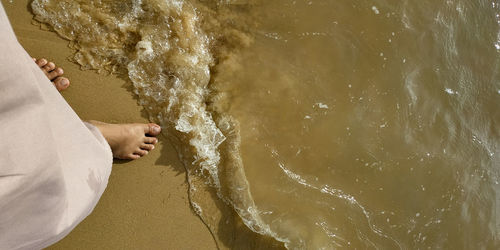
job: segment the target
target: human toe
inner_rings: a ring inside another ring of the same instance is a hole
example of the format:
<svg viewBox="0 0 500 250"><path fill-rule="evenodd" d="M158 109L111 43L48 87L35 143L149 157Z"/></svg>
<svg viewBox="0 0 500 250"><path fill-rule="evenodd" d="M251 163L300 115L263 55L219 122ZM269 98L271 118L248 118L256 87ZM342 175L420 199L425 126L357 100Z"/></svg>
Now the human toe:
<svg viewBox="0 0 500 250"><path fill-rule="evenodd" d="M42 67L42 71L43 70L48 73L49 72L55 69L55 64L53 62L49 62L44 66Z"/></svg>
<svg viewBox="0 0 500 250"><path fill-rule="evenodd" d="M141 157L140 155L136 154L130 154L125 157L124 158L124 159L135 160Z"/></svg>
<svg viewBox="0 0 500 250"><path fill-rule="evenodd" d="M142 150L143 149L139 150L136 150L138 151L134 152L135 155L144 156L148 154L148 151L146 150Z"/></svg>
<svg viewBox="0 0 500 250"><path fill-rule="evenodd" d="M69 87L70 83L68 79L64 77L58 77L54 80L54 84L57 89L57 90L61 91L67 89Z"/></svg>
<svg viewBox="0 0 500 250"><path fill-rule="evenodd" d="M144 129L145 133L149 135L155 136L159 135L161 131L161 127L159 125L152 123L144 125Z"/></svg>
<svg viewBox="0 0 500 250"><path fill-rule="evenodd" d="M141 144L141 149L144 150L150 151L154 149L155 148L154 145L150 144L143 144L142 146Z"/></svg>
<svg viewBox="0 0 500 250"><path fill-rule="evenodd" d="M145 137L144 139L144 143L151 144L156 144L158 141L158 139L154 137Z"/></svg>
<svg viewBox="0 0 500 250"><path fill-rule="evenodd" d="M63 69L58 67L51 71L47 73L47 77L51 80L55 79L56 77L60 76L65 73L64 72Z"/></svg>
<svg viewBox="0 0 500 250"><path fill-rule="evenodd" d="M40 59L36 59L36 61L35 61L38 66L41 67L45 66L48 62L46 59L42 58Z"/></svg>

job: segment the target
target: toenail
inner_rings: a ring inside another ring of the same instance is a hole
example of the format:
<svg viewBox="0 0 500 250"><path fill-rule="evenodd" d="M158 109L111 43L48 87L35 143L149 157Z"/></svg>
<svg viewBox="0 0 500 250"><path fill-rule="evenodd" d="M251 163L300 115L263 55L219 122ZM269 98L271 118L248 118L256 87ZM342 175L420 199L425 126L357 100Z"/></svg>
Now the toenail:
<svg viewBox="0 0 500 250"><path fill-rule="evenodd" d="M152 130L153 130L154 133L159 133L161 130L162 129L158 126L153 126Z"/></svg>
<svg viewBox="0 0 500 250"><path fill-rule="evenodd" d="M62 86L67 86L69 83L70 82L66 79L62 79L64 80L60 80L62 81L60 82Z"/></svg>

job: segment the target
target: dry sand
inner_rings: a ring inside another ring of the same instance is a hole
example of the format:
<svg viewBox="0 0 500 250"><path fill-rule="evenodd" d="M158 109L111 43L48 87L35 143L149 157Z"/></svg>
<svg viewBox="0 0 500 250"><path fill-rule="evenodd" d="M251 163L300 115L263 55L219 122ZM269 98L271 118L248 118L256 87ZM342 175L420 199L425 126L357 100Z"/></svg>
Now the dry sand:
<svg viewBox="0 0 500 250"><path fill-rule="evenodd" d="M159 146L145 157L135 161L115 161L107 189L92 214L64 239L49 249L216 249L215 243L209 231L191 209L188 200L185 170L179 161L173 148L164 137L160 137ZM125 81L114 76L103 76L91 71L81 71L78 66L67 59L73 53L67 46L68 42L59 37L55 33L41 30L33 24L28 0L1 0L20 42L33 57L44 57L54 62L65 70L65 76L71 80L71 87L62 93L68 102L82 119L93 119L111 123L148 122L129 89L131 85Z"/></svg>

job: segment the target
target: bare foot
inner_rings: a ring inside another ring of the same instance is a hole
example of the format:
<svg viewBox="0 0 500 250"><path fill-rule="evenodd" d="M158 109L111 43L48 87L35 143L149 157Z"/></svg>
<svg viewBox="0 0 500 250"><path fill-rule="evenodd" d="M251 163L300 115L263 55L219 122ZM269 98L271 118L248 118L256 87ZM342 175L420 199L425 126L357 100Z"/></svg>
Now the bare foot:
<svg viewBox="0 0 500 250"><path fill-rule="evenodd" d="M41 69L49 79L50 80L54 83L55 87L60 91L64 90L69 87L70 82L67 78L63 77L62 76L64 72L62 68L58 67L52 62L50 62L43 58L39 59L32 58L35 62Z"/></svg>
<svg viewBox="0 0 500 250"><path fill-rule="evenodd" d="M154 150L154 145L159 141L155 137L160 134L162 128L158 125L153 123L147 124L109 124L97 121L88 121L98 128L106 139L111 148L115 158L124 159L137 159L142 156L147 155L149 151Z"/></svg>

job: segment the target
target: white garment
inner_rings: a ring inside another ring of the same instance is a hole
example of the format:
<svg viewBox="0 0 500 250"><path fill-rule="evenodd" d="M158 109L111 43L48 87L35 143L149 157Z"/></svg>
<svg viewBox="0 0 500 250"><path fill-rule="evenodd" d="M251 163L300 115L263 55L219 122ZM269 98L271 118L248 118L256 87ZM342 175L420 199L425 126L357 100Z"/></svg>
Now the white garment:
<svg viewBox="0 0 500 250"><path fill-rule="evenodd" d="M31 58L18 42L0 2L0 249L41 249L58 241L64 237L93 210L106 187L112 166L112 154L109 146L97 128L87 123L82 122Z"/></svg>

